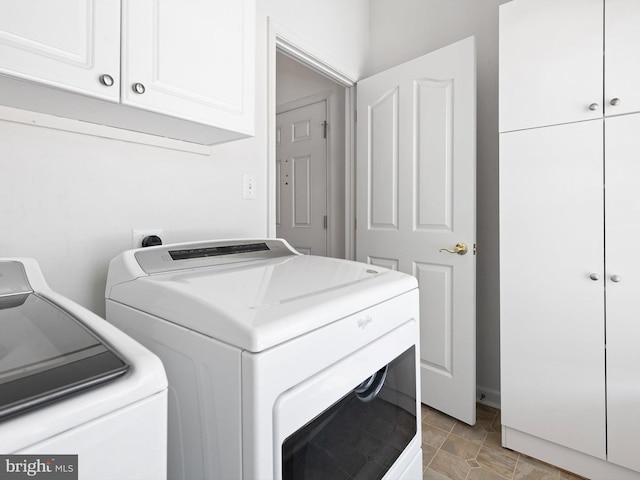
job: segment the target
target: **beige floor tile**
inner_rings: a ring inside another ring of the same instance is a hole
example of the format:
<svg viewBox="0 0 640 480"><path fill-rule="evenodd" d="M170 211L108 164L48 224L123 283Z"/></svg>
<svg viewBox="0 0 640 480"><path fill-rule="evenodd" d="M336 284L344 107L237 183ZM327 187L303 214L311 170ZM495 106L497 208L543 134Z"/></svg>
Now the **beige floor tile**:
<svg viewBox="0 0 640 480"><path fill-rule="evenodd" d="M477 420L487 420L492 422L498 413L498 410L492 407L486 405L480 404L476 404L476 416Z"/></svg>
<svg viewBox="0 0 640 480"><path fill-rule="evenodd" d="M501 413L502 412L498 411L496 416L493 421L493 426L494 428L497 432L501 432Z"/></svg>
<svg viewBox="0 0 640 480"><path fill-rule="evenodd" d="M488 433L487 428L489 425L485 423L481 422L477 422L474 426L470 426L461 422L457 422L453 428L452 431L454 434L481 445L484 441Z"/></svg>
<svg viewBox="0 0 640 480"><path fill-rule="evenodd" d="M426 469L424 473L423 474L423 480L451 480L450 478L443 475L430 469Z"/></svg>
<svg viewBox="0 0 640 480"><path fill-rule="evenodd" d="M457 422L456 420L440 412L433 410L429 410L425 415L422 420L423 422L431 425L446 431L449 433Z"/></svg>
<svg viewBox="0 0 640 480"><path fill-rule="evenodd" d="M436 448L440 448L446 439L450 432L445 431L433 426L423 422L422 427L422 443Z"/></svg>
<svg viewBox="0 0 640 480"><path fill-rule="evenodd" d="M490 471L483 468L477 468L470 471L468 475L467 480L510 480L495 473Z"/></svg>
<svg viewBox="0 0 640 480"><path fill-rule="evenodd" d="M422 446L423 468L427 468L435 456L438 450L437 448L432 447L428 445L423 444Z"/></svg>
<svg viewBox="0 0 640 480"><path fill-rule="evenodd" d="M557 467L551 465L535 458L527 456L528 455L521 454L520 457L523 461L528 463L540 469L549 471L553 473L559 473L560 469Z"/></svg>
<svg viewBox="0 0 640 480"><path fill-rule="evenodd" d="M471 460L475 459L480 449L481 445L468 440L453 434L449 434L440 449L465 460Z"/></svg>
<svg viewBox="0 0 640 480"><path fill-rule="evenodd" d="M558 480L559 476L559 469L557 469L534 459L521 455L518 460L513 479L516 480Z"/></svg>
<svg viewBox="0 0 640 480"><path fill-rule="evenodd" d="M511 478L515 470L516 466L517 460L500 452L483 447L480 451L476 459L479 464L485 469L502 476L509 478Z"/></svg>
<svg viewBox="0 0 640 480"><path fill-rule="evenodd" d="M452 480L465 480L470 469L466 461L448 453L440 450L436 455L429 466L430 469Z"/></svg>
<svg viewBox="0 0 640 480"><path fill-rule="evenodd" d="M422 416L423 480L588 480L517 452L503 448L501 444L501 412L493 408L478 404L476 413L477 419L476 425L470 426L456 420L438 411L423 405L421 410Z"/></svg>
<svg viewBox="0 0 640 480"><path fill-rule="evenodd" d="M517 459L520 454L519 453L502 447L501 442L501 433L497 432L488 433L482 446L497 451L507 456Z"/></svg>
<svg viewBox="0 0 640 480"><path fill-rule="evenodd" d="M559 480L589 480L576 474L571 473L563 470L560 470Z"/></svg>
<svg viewBox="0 0 640 480"><path fill-rule="evenodd" d="M424 417L427 413L428 412L432 410L431 408L424 404L421 404L421 418L425 418Z"/></svg>

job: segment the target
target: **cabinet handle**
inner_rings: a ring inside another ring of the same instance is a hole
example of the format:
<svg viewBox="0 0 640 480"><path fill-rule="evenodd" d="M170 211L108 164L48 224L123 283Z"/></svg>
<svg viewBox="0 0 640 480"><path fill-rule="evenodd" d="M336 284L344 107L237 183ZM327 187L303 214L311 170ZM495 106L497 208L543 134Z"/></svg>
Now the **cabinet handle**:
<svg viewBox="0 0 640 480"><path fill-rule="evenodd" d="M105 86L110 87L114 85L114 81L113 77L108 74L104 74L99 77L100 82Z"/></svg>
<svg viewBox="0 0 640 480"><path fill-rule="evenodd" d="M589 110L594 111L598 110L599 106L599 104L597 103L593 103L588 106Z"/></svg>
<svg viewBox="0 0 640 480"><path fill-rule="evenodd" d="M621 277L618 275L611 275L611 277L610 277L612 282L617 283L621 282Z"/></svg>
<svg viewBox="0 0 640 480"><path fill-rule="evenodd" d="M614 98L612 99L611 99L610 103L612 106L616 106L620 104L621 102L622 101L618 98Z"/></svg>
<svg viewBox="0 0 640 480"><path fill-rule="evenodd" d="M590 279L594 281L598 281L600 278L600 276L596 273L591 273L589 277Z"/></svg>
<svg viewBox="0 0 640 480"><path fill-rule="evenodd" d="M144 94L146 89L142 83L134 83L132 86L133 91L138 94Z"/></svg>

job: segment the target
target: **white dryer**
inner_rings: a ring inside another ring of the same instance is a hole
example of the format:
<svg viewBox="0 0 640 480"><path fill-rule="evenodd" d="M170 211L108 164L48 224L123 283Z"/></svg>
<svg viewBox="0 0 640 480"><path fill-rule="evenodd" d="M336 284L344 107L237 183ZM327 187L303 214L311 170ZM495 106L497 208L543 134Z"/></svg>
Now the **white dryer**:
<svg viewBox="0 0 640 480"><path fill-rule="evenodd" d="M339 259L300 255L281 239L253 239L213 241L152 247L125 252L111 261L106 290L107 319L149 348L163 360L169 380L169 443L168 476L173 479L333 479L338 478L395 479L422 479L422 467L418 365L419 359L418 294L416 278L384 268Z"/></svg>
<svg viewBox="0 0 640 480"><path fill-rule="evenodd" d="M0 463L0 478L30 478L38 473L54 478L74 478L62 474L76 475L81 479L166 479L167 415L167 379L161 362L155 355L104 320L49 288L36 261L29 259L0 259L0 453L3 457ZM17 475L27 467L32 469L32 474Z"/></svg>

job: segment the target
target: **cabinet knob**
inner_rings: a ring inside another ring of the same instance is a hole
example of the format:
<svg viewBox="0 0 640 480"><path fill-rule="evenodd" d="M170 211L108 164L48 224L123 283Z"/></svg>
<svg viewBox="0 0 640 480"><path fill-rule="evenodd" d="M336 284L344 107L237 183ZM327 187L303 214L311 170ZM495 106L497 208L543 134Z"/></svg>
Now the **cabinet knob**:
<svg viewBox="0 0 640 480"><path fill-rule="evenodd" d="M132 86L133 91L138 94L144 94L146 89L142 83L134 83Z"/></svg>
<svg viewBox="0 0 640 480"><path fill-rule="evenodd" d="M598 110L599 108L599 104L597 103L593 103L588 106L589 110L594 111Z"/></svg>
<svg viewBox="0 0 640 480"><path fill-rule="evenodd" d="M100 82L105 86L110 87L114 85L114 81L113 77L108 74L102 74L99 78Z"/></svg>
<svg viewBox="0 0 640 480"><path fill-rule="evenodd" d="M611 279L612 282L617 283L621 282L621 277L618 275L611 275L610 279Z"/></svg>
<svg viewBox="0 0 640 480"><path fill-rule="evenodd" d="M600 278L600 276L596 273L591 273L589 277L590 279L594 281L598 281Z"/></svg>
<svg viewBox="0 0 640 480"><path fill-rule="evenodd" d="M613 106L616 106L620 104L621 102L622 101L618 98L614 98L610 100L610 104Z"/></svg>

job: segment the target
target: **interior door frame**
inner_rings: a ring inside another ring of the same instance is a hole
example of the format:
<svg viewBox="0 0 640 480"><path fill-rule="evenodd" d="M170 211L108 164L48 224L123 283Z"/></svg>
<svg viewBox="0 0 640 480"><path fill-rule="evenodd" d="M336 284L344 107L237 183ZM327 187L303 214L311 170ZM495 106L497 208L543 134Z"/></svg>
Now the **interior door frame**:
<svg viewBox="0 0 640 480"><path fill-rule="evenodd" d="M353 260L355 256L355 155L356 151L355 140L355 112L356 108L355 97L355 90L356 80L345 74L325 60L311 53L313 47L306 44L304 40L277 24L272 18L268 17L267 22L268 45L267 68L268 97L267 102L268 121L267 160L267 237L276 237L276 144L275 140L276 130L276 52L282 53L303 64L309 68L325 76L345 88L345 157L345 258Z"/></svg>

